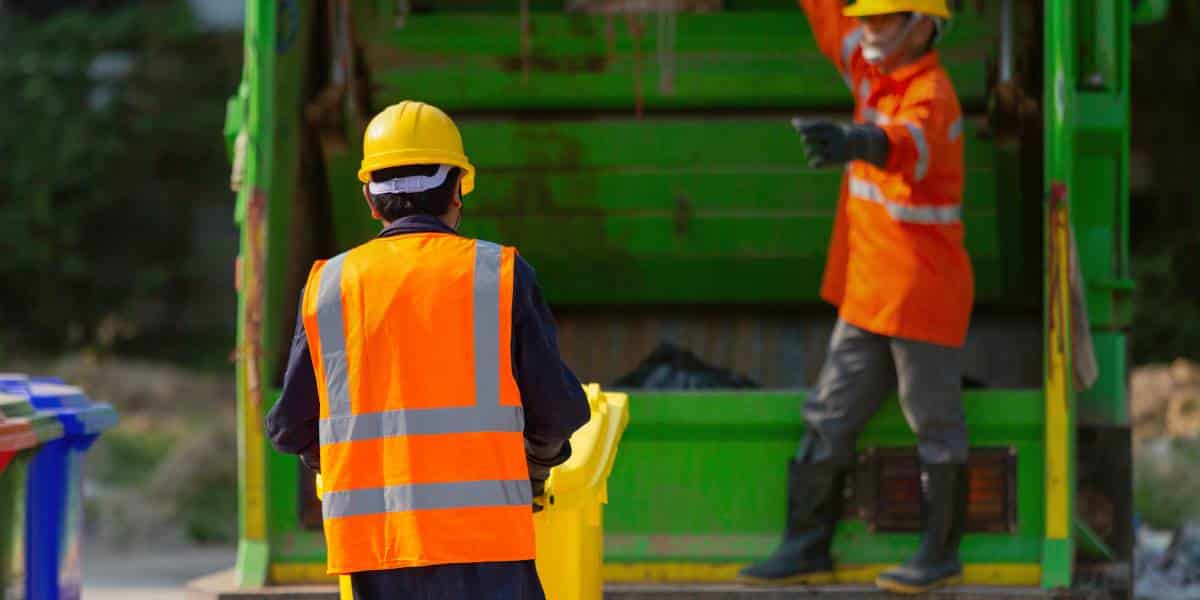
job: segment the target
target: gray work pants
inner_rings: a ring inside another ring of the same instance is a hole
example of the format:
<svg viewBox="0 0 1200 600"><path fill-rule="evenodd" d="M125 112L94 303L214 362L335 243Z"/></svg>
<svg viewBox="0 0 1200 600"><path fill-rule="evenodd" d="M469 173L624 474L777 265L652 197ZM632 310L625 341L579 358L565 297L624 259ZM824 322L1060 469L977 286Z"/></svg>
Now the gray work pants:
<svg viewBox="0 0 1200 600"><path fill-rule="evenodd" d="M856 437L889 394L898 387L900 402L905 418L918 439L918 452L922 462L932 464L965 463L968 449L967 432L961 397L962 349L874 334L839 319L831 337L828 355L819 377L818 388L805 404L803 411L808 433L798 452L798 460L809 463L830 462L850 467L854 462Z"/></svg>

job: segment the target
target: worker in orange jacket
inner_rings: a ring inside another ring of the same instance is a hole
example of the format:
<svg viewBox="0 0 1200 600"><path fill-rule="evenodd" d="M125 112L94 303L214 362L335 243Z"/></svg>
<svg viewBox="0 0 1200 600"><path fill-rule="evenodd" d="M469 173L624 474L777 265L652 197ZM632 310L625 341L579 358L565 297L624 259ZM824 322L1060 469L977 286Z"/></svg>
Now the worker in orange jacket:
<svg viewBox="0 0 1200 600"><path fill-rule="evenodd" d="M465 195L474 188L475 170L466 157L458 129L445 113L428 104L406 101L383 110L367 127L360 178L370 213L385 225L379 237L313 266L302 296L299 321L280 398L267 417L269 438L278 450L300 455L305 463L322 474L324 528L330 574L350 574L356 600L404 598L546 600L535 569L534 513L550 469L570 457L569 435L588 421L590 410L582 387L559 356L552 317L539 292L534 271L512 248L457 235Z"/></svg>
<svg viewBox="0 0 1200 600"><path fill-rule="evenodd" d="M964 174L962 113L954 88L933 49L950 14L945 0L859 0L849 7L841 0L800 0L822 52L834 62L856 99L853 123L797 119L792 123L803 138L811 167L846 167L821 295L840 310L816 392L803 409L809 432L790 466L787 526L783 542L769 559L743 570L742 578L751 583L833 582L830 545L838 517L844 479L855 460L855 438L889 392L897 388L905 417L917 436L921 463L923 536L919 551L907 564L879 575L877 585L894 592L917 593L958 580L963 572L957 553L965 522L967 433L961 400L962 352L973 301L973 274L963 242L961 207Z"/></svg>

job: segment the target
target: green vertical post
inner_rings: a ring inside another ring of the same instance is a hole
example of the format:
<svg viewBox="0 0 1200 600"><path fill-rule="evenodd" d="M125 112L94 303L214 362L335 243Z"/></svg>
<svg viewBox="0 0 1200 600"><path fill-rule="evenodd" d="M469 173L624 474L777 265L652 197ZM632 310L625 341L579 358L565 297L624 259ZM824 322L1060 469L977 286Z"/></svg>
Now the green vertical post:
<svg viewBox="0 0 1200 600"><path fill-rule="evenodd" d="M239 587L259 587L266 584L269 559L269 548L266 515L268 505L265 464L265 442L262 430L263 394L266 378L261 361L253 359L264 345L261 327L250 325L263 317L252 304L260 304L266 280L262 262L255 259L256 235L266 235L254 227L264 216L261 212L271 189L272 146L269 142L274 123L273 114L275 3L264 0L249 0L246 5L243 81L235 104L242 111L240 139L240 160L235 160L235 178L240 179L234 220L242 227L239 257L238 346L237 377L239 476L239 542L235 581ZM259 297L257 301L248 301L248 296Z"/></svg>
<svg viewBox="0 0 1200 600"><path fill-rule="evenodd" d="M1061 0L1045 3L1044 26L1044 91L1043 98L1045 162L1046 224L1045 312L1046 362L1046 526L1042 560L1042 587L1062 588L1071 586L1074 548L1071 532L1073 510L1075 457L1075 407L1070 364L1070 312L1066 250L1069 246L1066 231L1066 221L1074 189L1073 167L1074 141L1073 119L1076 102L1074 0Z"/></svg>

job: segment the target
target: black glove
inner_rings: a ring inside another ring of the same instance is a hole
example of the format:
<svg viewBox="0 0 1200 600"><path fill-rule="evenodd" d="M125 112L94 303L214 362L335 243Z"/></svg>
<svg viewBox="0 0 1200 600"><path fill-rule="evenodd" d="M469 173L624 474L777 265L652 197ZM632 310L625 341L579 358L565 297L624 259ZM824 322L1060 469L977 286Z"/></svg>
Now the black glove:
<svg viewBox="0 0 1200 600"><path fill-rule="evenodd" d="M526 437L525 442L526 457L533 499L542 498L545 494L545 484L552 468L561 464L570 457L571 449L569 441L553 442L546 442L536 438ZM533 504L533 512L538 513L544 508L536 500Z"/></svg>
<svg viewBox="0 0 1200 600"><path fill-rule="evenodd" d="M314 443L298 455L302 463L309 469L315 473L320 473L320 456L319 445Z"/></svg>
<svg viewBox="0 0 1200 600"><path fill-rule="evenodd" d="M889 147L887 136L878 126L871 124L857 124L845 125L826 120L810 120L799 118L793 118L792 125L803 138L808 165L813 168L835 167L840 166L852 160L862 160L883 168L887 162Z"/></svg>
<svg viewBox="0 0 1200 600"><path fill-rule="evenodd" d="M532 461L527 461L529 469L532 496L535 500L533 503L533 512L536 513L541 511L544 507L536 501L545 495L545 485L550 473L550 467L546 466L540 465Z"/></svg>

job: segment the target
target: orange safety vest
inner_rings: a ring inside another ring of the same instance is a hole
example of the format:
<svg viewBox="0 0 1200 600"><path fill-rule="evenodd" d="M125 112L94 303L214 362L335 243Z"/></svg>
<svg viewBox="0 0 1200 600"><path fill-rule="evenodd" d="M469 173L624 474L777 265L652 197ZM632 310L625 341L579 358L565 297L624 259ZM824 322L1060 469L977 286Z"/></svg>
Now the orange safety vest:
<svg viewBox="0 0 1200 600"><path fill-rule="evenodd" d="M533 560L535 553L531 491L524 450L522 401L511 368L511 326L515 249L448 234L432 233L379 238L313 266L304 292L303 318L320 396L319 439L324 490L323 511L330 574L445 564Z"/></svg>
<svg viewBox="0 0 1200 600"><path fill-rule="evenodd" d="M878 124L891 143L888 164L882 169L863 161L852 161L846 169L821 292L823 298L838 307L841 319L874 333L956 347L964 344L974 298L973 270L963 242L962 195L964 176L962 111L950 79L932 51L914 63L884 75L867 62L858 46L863 33L856 19L842 16L843 0L801 0L822 52L835 63L855 97L855 122Z"/></svg>

